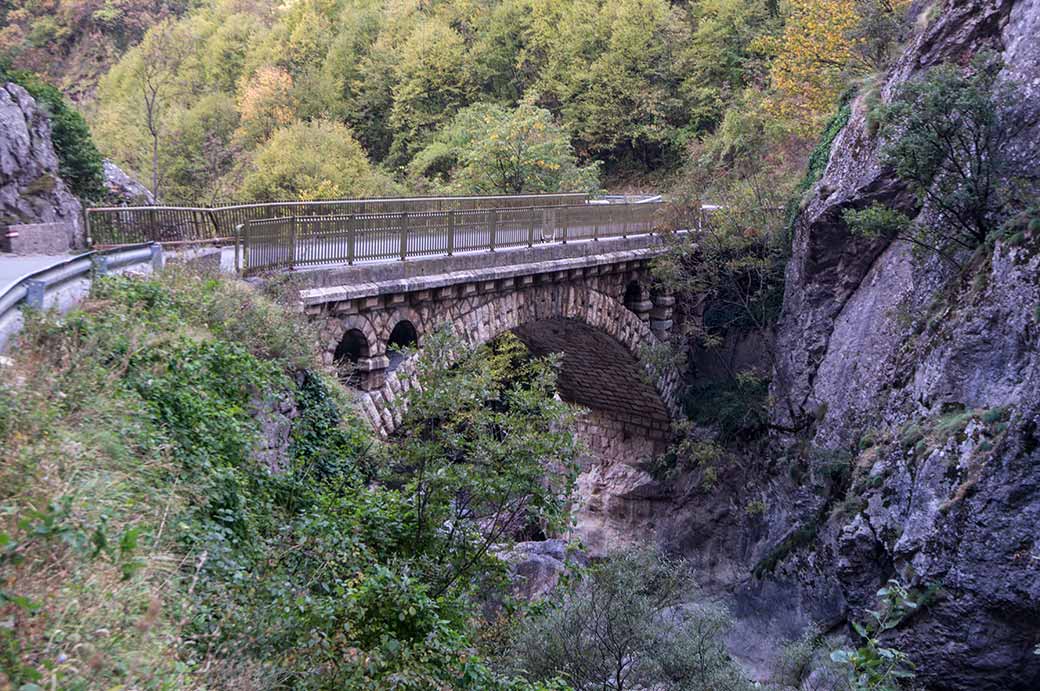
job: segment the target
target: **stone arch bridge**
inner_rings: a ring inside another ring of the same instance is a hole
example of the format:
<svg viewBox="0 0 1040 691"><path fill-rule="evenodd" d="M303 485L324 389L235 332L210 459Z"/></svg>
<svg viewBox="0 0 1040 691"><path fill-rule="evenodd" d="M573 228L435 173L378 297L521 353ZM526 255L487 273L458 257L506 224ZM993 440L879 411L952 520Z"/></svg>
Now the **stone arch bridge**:
<svg viewBox="0 0 1040 691"><path fill-rule="evenodd" d="M674 297L654 289L650 271L651 261L666 250L661 236L641 236L391 263L345 266L302 272L301 297L306 313L319 324L326 362L352 361L360 409L382 436L389 436L401 422L403 396L415 383L412 363L402 359L393 346L418 345L435 330L446 326L470 345L482 344L512 330L536 355L562 353L557 389L562 399L584 407L576 432L588 449L578 480L576 530L592 553L600 553L652 528L667 503L667 494L650 472L653 459L666 451L672 438L671 421L677 414L682 379L678 371L653 366L644 355L671 332Z"/></svg>
<svg viewBox="0 0 1040 691"><path fill-rule="evenodd" d="M561 352L560 397L588 408L589 443L606 451L635 443L656 446L668 438L670 417L677 411L680 373L669 370L661 372L643 360L648 351L667 337L672 325L673 296L654 290L649 263L666 249L660 236L648 236L403 262L330 268L301 272L305 287L300 292L306 313L319 324L327 364L346 359L353 363L361 410L381 435L390 435L401 421L401 395L413 384L411 367L396 354L394 346L422 345L424 338L445 325L470 345L482 344L512 330L537 354Z"/></svg>

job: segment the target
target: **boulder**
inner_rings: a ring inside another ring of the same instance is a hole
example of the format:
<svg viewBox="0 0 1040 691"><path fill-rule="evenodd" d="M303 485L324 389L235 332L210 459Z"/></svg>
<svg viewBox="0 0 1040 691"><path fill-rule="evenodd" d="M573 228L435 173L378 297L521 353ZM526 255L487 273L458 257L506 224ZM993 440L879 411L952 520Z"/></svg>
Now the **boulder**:
<svg viewBox="0 0 1040 691"><path fill-rule="evenodd" d="M70 243L75 247L84 247L81 204L60 177L58 159L51 141L51 126L48 116L25 89L13 83L5 83L0 88L0 231L17 224L66 223L71 229Z"/></svg>

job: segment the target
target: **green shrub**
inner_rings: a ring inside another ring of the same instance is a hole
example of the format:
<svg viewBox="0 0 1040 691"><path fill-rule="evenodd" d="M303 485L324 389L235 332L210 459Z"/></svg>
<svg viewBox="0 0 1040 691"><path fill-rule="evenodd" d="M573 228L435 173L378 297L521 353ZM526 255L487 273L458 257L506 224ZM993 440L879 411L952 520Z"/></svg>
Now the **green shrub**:
<svg viewBox="0 0 1040 691"><path fill-rule="evenodd" d="M695 385L690 388L685 403L685 409L688 417L697 424L717 428L722 442L753 438L763 433L768 427L768 380L751 373L740 373L734 378L716 382Z"/></svg>
<svg viewBox="0 0 1040 691"><path fill-rule="evenodd" d="M866 622L852 622L853 628L862 641L862 645L854 650L844 649L835 650L830 656L833 661L846 667L849 687L853 691L897 691L906 687L914 677L914 665L906 654L900 650L882 645L881 637L898 626L916 611L930 595L916 596L898 581L892 580L876 594L880 604L879 610L868 610Z"/></svg>
<svg viewBox="0 0 1040 691"><path fill-rule="evenodd" d="M848 209L843 212L843 220L852 232L873 239L877 238L890 239L906 234L911 225L912 221L903 213L879 204L874 204L861 210Z"/></svg>
<svg viewBox="0 0 1040 691"><path fill-rule="evenodd" d="M817 144L809 156L806 172L796 191L796 196L788 202L786 211L788 240L793 238L795 225L802 203L807 192L812 189L822 177L830 160L831 149L836 138L848 123L852 113L852 100L855 94L855 90L848 90L842 97L835 114L824 129Z"/></svg>
<svg viewBox="0 0 1040 691"><path fill-rule="evenodd" d="M462 496L481 510L495 501L531 501L531 516L547 518L568 493L550 495L541 459L573 449L561 404L552 397L551 367L543 364L528 386L502 386L475 357L426 381L425 394L455 406L425 409L462 413L448 438L427 438L424 431L448 428L415 412L408 419L419 428L407 450L383 453L349 410L335 380L304 369L285 338L300 317L244 286L174 271L151 279L116 277L99 280L91 300L67 315L31 314L9 376L0 381L0 411L18 410L14 425L0 420L0 569L0 608L10 625L0 626L0 683L60 688L371 688L526 689L530 685L496 675L474 650L472 567L489 565L472 546L483 527L477 518L458 517L459 533L440 529ZM415 500L420 480L381 485L377 480L403 477L421 450L450 456L423 459L440 470L419 512ZM274 415L288 401L294 416L290 437L265 438L265 415ZM259 454L279 442L281 472L274 472ZM271 327L263 334L246 334L237 324ZM461 398L460 389L487 395ZM500 531L491 540L508 542Z"/></svg>
<svg viewBox="0 0 1040 691"><path fill-rule="evenodd" d="M28 91L50 118L52 143L59 160L60 174L75 195L86 201L97 201L102 199L105 193L102 157L92 140L89 128L81 114L69 105L59 90L29 72L11 69L0 63L0 81L10 81L20 85Z"/></svg>
<svg viewBox="0 0 1040 691"><path fill-rule="evenodd" d="M1024 116L1025 94L1018 84L998 79L1004 65L992 52L982 52L975 57L969 70L951 63L932 68L922 79L906 83L885 110L883 133L888 139L881 153L881 164L891 167L917 197L918 202L935 214L934 222L915 226L906 231L905 238L951 259L963 250L974 251L1009 214L1019 207L1019 182L1030 177L1030 162L1017 154L1016 139L1034 121Z"/></svg>
<svg viewBox="0 0 1040 691"><path fill-rule="evenodd" d="M752 689L726 651L723 638L732 624L724 608L708 602L684 606L695 599L690 569L684 562L671 560L649 549L616 552L572 581L559 597L534 609L518 622L510 647L508 662L517 672L532 680L548 680L559 676L578 691L622 691L647 688L688 689L692 691L741 691Z"/></svg>

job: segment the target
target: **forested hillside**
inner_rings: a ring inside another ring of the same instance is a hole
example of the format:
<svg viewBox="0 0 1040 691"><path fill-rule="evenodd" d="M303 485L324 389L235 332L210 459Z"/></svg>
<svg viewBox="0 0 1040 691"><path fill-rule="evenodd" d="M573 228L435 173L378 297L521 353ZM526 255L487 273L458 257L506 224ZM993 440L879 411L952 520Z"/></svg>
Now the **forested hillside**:
<svg viewBox="0 0 1040 691"><path fill-rule="evenodd" d="M133 0L10 0L0 3L0 55L16 62L19 67L37 72L60 88L75 101L85 102L90 99L99 79L125 51L140 41L147 30L158 21L183 14L192 3L187 0L159 0L148 2Z"/></svg>
<svg viewBox="0 0 1040 691"><path fill-rule="evenodd" d="M62 84L76 81L84 66L41 59L43 47L79 45L106 27L108 14L119 13L122 29L112 30L109 53L137 40L131 28L159 19L102 79L88 111L101 151L136 174L166 202L206 202L221 199L309 198L398 193L557 191L637 186L661 188L688 162L725 172L749 155L764 169L798 170L812 138L850 80L880 70L902 29L900 18L906 1L879 0L702 0L670 3L665 0L453 0L386 2L367 0L253 0L202 0L179 19L173 5L152 12L104 5L83 21L63 3L42 19L37 4L8 11L3 48L18 66L42 69Z"/></svg>

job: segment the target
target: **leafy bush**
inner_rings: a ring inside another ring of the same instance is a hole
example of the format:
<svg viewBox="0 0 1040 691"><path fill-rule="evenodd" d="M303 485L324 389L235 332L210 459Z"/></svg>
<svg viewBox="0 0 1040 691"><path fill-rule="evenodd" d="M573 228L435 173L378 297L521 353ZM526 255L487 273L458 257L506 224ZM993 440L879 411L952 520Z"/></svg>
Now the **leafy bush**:
<svg viewBox="0 0 1040 691"><path fill-rule="evenodd" d="M0 627L0 684L69 688L152 687L367 689L529 689L529 684L494 674L472 645L471 569L488 565L477 541L487 506L519 499L534 518L549 516L563 499L547 492L541 458L561 459L572 446L554 398L550 366L532 363L532 385L503 386L475 354L457 370L434 367L426 386L432 401L447 401L462 392L482 395L455 403L449 435L429 434L449 420L439 415L434 421L412 413L408 449L391 445L385 455L351 414L335 381L305 367L307 343L293 348L289 337L303 318L237 283L173 272L149 279L114 277L98 281L92 300L65 316L36 315L26 329L10 376L0 382L0 409L20 411L0 428L0 616L11 625ZM441 519L465 500L475 513L457 518L457 530L445 531ZM438 477L409 480L415 449ZM289 436L272 435L292 418Z"/></svg>
<svg viewBox="0 0 1040 691"><path fill-rule="evenodd" d="M419 386L409 389L404 424L395 441L395 457L387 482L400 488L412 508L407 518L412 524L412 549L418 554L438 556L423 564L436 596L456 587L469 588L470 576L479 569L486 573L500 570L500 562L490 556L490 548L532 523L550 532L566 525L578 447L570 432L573 414L567 405L555 399L556 377L552 361L537 360L529 362L516 383L494 377L495 360L487 357L485 349L463 349L445 330L427 337L416 366Z"/></svg>
<svg viewBox="0 0 1040 691"><path fill-rule="evenodd" d="M579 166L566 132L554 121L550 112L525 101L512 110L491 104L477 104L460 111L446 127L435 136L431 144L418 153L409 166L413 176L431 177L448 192L460 194L508 194L595 190L598 186L598 169L596 164Z"/></svg>
<svg viewBox="0 0 1040 691"><path fill-rule="evenodd" d="M28 72L11 69L0 63L0 82L11 81L25 88L35 99L50 119L52 143L59 160L60 174L75 195L86 201L99 201L105 193L102 157L94 143L86 122L80 113L67 103L59 90Z"/></svg>
<svg viewBox="0 0 1040 691"><path fill-rule="evenodd" d="M1014 143L1032 121L1025 116L1025 94L1017 83L998 79L1004 64L990 52L981 52L967 70L950 63L933 68L921 79L906 83L883 112L882 135L887 139L881 153L881 162L892 169L917 197L918 203L935 216L929 223L910 224L908 218L890 210L870 209L847 216L858 230L870 233L884 233L935 251L955 262L957 252L975 250L1022 203L1019 198L1024 181L1034 176L1030 171L1031 161L1023 159Z"/></svg>
<svg viewBox="0 0 1040 691"><path fill-rule="evenodd" d="M327 198L379 196L391 191L392 184L370 165L365 153L346 126L327 120L318 120L311 122L298 122L275 130L272 135L255 153L252 170L242 181L242 194L246 199L260 201L295 199L309 200Z"/></svg>
<svg viewBox="0 0 1040 691"><path fill-rule="evenodd" d="M578 691L654 688L664 691L731 691L751 689L725 650L722 638L732 623L724 609L712 604L682 605L693 599L689 566L650 550L617 552L576 579L557 599L544 603L519 622L511 647L510 666L529 679L542 680L559 676Z"/></svg>
<svg viewBox="0 0 1040 691"><path fill-rule="evenodd" d="M722 441L753 438L765 431L768 425L768 398L769 380L749 372L741 372L733 378L716 383L701 384L692 386L685 401L685 410L690 419L696 423L717 428Z"/></svg>
<svg viewBox="0 0 1040 691"><path fill-rule="evenodd" d="M880 609L867 611L868 619L863 623L852 621L853 628L862 640L862 645L854 650L840 649L831 653L831 660L847 667L849 687L854 691L900 691L913 677L914 666L905 653L897 649L883 646L880 639L882 635L897 627L920 606L920 600L898 581L890 580L887 585L877 592Z"/></svg>

